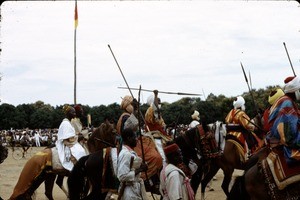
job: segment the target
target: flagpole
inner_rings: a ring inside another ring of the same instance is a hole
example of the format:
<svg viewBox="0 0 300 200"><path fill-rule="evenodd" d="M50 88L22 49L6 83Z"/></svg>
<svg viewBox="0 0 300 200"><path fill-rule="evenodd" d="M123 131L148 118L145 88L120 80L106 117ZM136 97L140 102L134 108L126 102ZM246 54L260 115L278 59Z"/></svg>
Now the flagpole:
<svg viewBox="0 0 300 200"><path fill-rule="evenodd" d="M77 80L76 63L76 40L78 20L77 4L77 0L75 0L75 11L74 18L75 22L74 37L74 105L78 104L77 103L76 98L77 93L76 95L77 87Z"/></svg>

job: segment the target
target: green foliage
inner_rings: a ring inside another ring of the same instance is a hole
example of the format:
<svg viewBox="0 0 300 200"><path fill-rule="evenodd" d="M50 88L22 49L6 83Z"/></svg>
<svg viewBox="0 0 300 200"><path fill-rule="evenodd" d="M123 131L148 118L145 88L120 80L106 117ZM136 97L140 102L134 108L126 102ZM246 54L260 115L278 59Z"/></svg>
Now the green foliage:
<svg viewBox="0 0 300 200"><path fill-rule="evenodd" d="M188 124L192 121L191 116L195 110L198 110L201 118L206 120L209 124L217 120L224 121L227 114L232 108L232 104L235 98L236 97L226 97L223 95L216 96L213 94L209 94L204 102L200 98L186 97L172 103L164 102L162 103L161 112L164 120L167 125L174 124ZM29 128L33 129L38 128L58 128L64 117L62 109L63 105L54 107L41 101L38 101L33 104L23 104L16 107L9 104L0 104L0 129L21 128ZM87 105L82 105L84 111L84 115L81 119L81 121L85 127L87 124L87 114L91 114L93 127L97 127L107 119L115 122L116 124L122 112L119 104L114 103L107 106L103 105L91 107ZM257 115L257 111L266 109L269 106L268 101L268 96L273 89L280 86L269 86L264 89L253 89L251 93L247 92L241 94L244 98L246 102L246 113L252 118ZM143 119L147 109L149 106L143 103L140 107L140 112L143 116L141 120Z"/></svg>

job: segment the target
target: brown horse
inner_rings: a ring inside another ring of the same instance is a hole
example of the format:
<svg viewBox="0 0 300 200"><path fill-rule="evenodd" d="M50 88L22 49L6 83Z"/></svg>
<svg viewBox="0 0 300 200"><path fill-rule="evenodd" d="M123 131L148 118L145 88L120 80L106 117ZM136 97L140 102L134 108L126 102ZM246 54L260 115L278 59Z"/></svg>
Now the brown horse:
<svg viewBox="0 0 300 200"><path fill-rule="evenodd" d="M269 154L273 151L282 153L282 149L278 147L272 149L268 147L264 147L255 155L256 157L251 158L253 164L248 166L247 167L243 176L237 177L228 197L229 200L241 199L250 200L278 200L284 199L289 200L299 200L300 196L300 181L295 182L286 186L284 188L278 189L274 180L272 173L266 164L266 159ZM299 161L297 165L299 166Z"/></svg>
<svg viewBox="0 0 300 200"><path fill-rule="evenodd" d="M53 166L52 159L52 153L51 149L47 148L37 153L28 160L23 168L18 181L10 198L10 200L18 199L23 200L28 200L32 199L32 196L35 191L43 182L47 180L49 181L49 177L54 177L57 175L66 176L73 174L64 169L58 170L54 170L52 164ZM95 129L92 135L94 135L94 138L98 138L104 142L107 141L107 143L114 143L115 138L115 134L114 130L113 125L109 124L102 124L96 129ZM97 142L93 143L90 141L91 149L100 146ZM74 166L75 167L79 161L80 162L81 158Z"/></svg>
<svg viewBox="0 0 300 200"><path fill-rule="evenodd" d="M209 169L206 175L201 182L201 194L202 194L201 198L204 199L204 195L205 187L209 182L213 176L217 173L219 169L222 169L224 173L224 178L221 186L223 190L227 197L229 194L229 185L231 181L233 172L234 172L234 169L239 169L244 170L247 166L255 164L258 160L256 159L259 157L255 157L255 159L249 160L246 161L242 146L239 143L238 139L233 136L229 136L227 132L226 134L226 139L225 146L223 151L222 156L219 157L211 160L209 165ZM261 128L259 127L262 127L261 121L258 114L255 118L255 121L260 125L256 125L259 132L258 135L262 136ZM223 126L223 131L226 131L224 127L225 125L224 123Z"/></svg>

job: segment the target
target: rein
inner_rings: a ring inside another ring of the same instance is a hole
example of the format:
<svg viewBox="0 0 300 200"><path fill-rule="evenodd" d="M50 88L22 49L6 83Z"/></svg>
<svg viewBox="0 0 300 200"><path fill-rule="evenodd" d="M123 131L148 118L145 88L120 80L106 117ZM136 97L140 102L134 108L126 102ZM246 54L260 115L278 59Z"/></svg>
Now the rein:
<svg viewBox="0 0 300 200"><path fill-rule="evenodd" d="M103 143L104 144L105 144L111 147L113 147L117 146L106 141L96 137L93 138Z"/></svg>

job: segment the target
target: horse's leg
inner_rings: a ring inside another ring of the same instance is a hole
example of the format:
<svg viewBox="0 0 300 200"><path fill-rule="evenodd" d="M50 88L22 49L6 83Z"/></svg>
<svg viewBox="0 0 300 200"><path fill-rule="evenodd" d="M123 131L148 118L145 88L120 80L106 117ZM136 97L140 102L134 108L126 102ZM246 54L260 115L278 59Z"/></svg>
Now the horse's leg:
<svg viewBox="0 0 300 200"><path fill-rule="evenodd" d="M48 174L47 175L44 183L45 185L45 193L46 197L50 200L54 200L53 197L52 193L54 185L55 177L56 179L56 174L50 173Z"/></svg>
<svg viewBox="0 0 300 200"><path fill-rule="evenodd" d="M74 166L68 178L67 182L68 186L69 198L71 200L76 200L81 199L81 197L86 195L86 193L84 193L85 185L86 169L85 165L87 158L88 160L89 155L85 156L84 156L78 160L78 161Z"/></svg>
<svg viewBox="0 0 300 200"><path fill-rule="evenodd" d="M102 199L101 184L102 180L103 164L103 154L102 150L100 150L90 155L86 162L86 170L87 176L92 186L92 189L90 194L88 195L86 199L91 199L89 200L98 199Z"/></svg>
<svg viewBox="0 0 300 200"><path fill-rule="evenodd" d="M197 191L202 179L203 173L202 166L201 168L199 165L197 170L193 175L191 179L191 186L196 196Z"/></svg>
<svg viewBox="0 0 300 200"><path fill-rule="evenodd" d="M270 199L265 184L265 179L263 174L259 172L257 165L254 165L254 166L247 171L246 170L245 177L245 184L246 190L249 195L251 198L251 200L265 200Z"/></svg>
<svg viewBox="0 0 300 200"><path fill-rule="evenodd" d="M201 199L205 199L205 189L207 185L212 179L216 174L220 168L220 166L214 161L216 160L211 160L210 163L210 167L208 172L204 174L204 177L201 182Z"/></svg>
<svg viewBox="0 0 300 200"><path fill-rule="evenodd" d="M67 189L64 187L63 182L65 176L63 175L58 175L55 183L57 184L66 195L68 197L69 196L68 193Z"/></svg>

